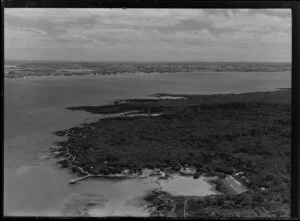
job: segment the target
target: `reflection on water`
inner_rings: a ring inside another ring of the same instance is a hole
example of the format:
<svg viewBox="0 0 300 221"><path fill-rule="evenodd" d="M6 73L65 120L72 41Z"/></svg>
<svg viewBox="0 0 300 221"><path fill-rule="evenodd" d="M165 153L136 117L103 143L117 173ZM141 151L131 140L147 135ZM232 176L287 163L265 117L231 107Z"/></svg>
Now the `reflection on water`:
<svg viewBox="0 0 300 221"><path fill-rule="evenodd" d="M27 175L25 174L31 171L29 170L31 170L37 167L38 166L28 165L21 165L21 167L20 165L16 171L16 176Z"/></svg>
<svg viewBox="0 0 300 221"><path fill-rule="evenodd" d="M88 216L89 214L89 210L95 208L103 208L106 203L107 203L108 199L106 199L103 195L99 195L95 193L84 193L80 194L75 194L62 203L62 207L63 215L68 216Z"/></svg>
<svg viewBox="0 0 300 221"><path fill-rule="evenodd" d="M102 105L118 99L138 98L157 93L200 93L205 94L218 93L260 91L273 90L277 88L291 87L290 73L279 72L275 73L205 73L198 74L192 73L188 74L176 73L151 75L101 76L54 77L18 79L5 79L4 94L4 215L39 216L75 216L79 214L88 215L131 215L142 216L147 213L140 206L140 198L149 188L158 187L156 183L141 181L110 182L103 180L90 180L81 182L77 185L68 185L68 181L75 177L66 170L61 169L55 164L56 159L52 158L49 149L55 147L54 142L64 139L53 135L55 131L67 129L85 122L99 119L102 115L94 115L81 111L69 111L64 108L69 106L86 105ZM178 185L176 180L172 187L181 192L187 191Z"/></svg>
<svg viewBox="0 0 300 221"><path fill-rule="evenodd" d="M145 203L143 200L143 195L148 191L159 186L151 180L132 179L120 181L111 181L101 178L95 178L83 181L82 181L74 186L76 190L80 188L80 192L76 192L62 201L58 207L63 209L63 215L70 216L141 216L148 216L148 212L145 207Z"/></svg>

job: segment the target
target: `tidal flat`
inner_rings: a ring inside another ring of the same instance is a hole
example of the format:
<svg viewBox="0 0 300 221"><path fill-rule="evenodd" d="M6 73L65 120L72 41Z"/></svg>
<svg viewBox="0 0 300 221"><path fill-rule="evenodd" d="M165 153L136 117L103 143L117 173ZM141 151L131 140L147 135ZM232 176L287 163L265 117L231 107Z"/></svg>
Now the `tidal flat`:
<svg viewBox="0 0 300 221"><path fill-rule="evenodd" d="M234 94L197 95L175 94L159 94L155 97L184 97L184 99L130 99L112 104L101 106L79 106L66 108L75 111L80 110L100 114L121 114L112 118L101 119L97 122L84 124L70 129L56 132L56 135L68 137L66 141L58 142L57 157L63 157L59 164L79 174L105 175L116 174L142 174L142 170L146 168L163 171L168 168L175 172L179 172L184 168L193 167L196 171L193 175L196 180L200 176L214 176L219 177L212 181L215 185L216 190L222 193L203 197L183 196L175 196L162 190L155 190L144 197L151 205L153 209L152 216L221 217L235 216L240 217L288 217L290 206L291 110L291 89L282 89L277 91ZM240 193L231 193L225 180L231 177L248 188ZM126 117L124 113L135 112L136 116Z"/></svg>

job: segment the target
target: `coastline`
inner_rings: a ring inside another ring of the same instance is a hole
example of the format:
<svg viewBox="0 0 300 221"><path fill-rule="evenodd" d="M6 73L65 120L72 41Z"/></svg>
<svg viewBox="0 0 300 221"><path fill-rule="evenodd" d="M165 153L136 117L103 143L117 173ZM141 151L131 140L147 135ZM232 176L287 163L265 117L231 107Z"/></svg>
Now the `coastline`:
<svg viewBox="0 0 300 221"><path fill-rule="evenodd" d="M44 75L43 74L39 75L14 76L10 76L6 75L4 77L5 80L15 80L20 79L18 80L24 79L22 80L31 79L46 79L55 78L59 77L60 79L65 78L67 79L72 78L85 78L98 77L103 78L122 77L143 76L151 76L169 74L189 74L210 75L217 75L221 73L224 74L231 74L235 73L244 74L258 74L265 73L263 74L284 73L291 73L291 71L289 70L279 71L274 70L272 71L257 71L253 72L249 71L218 71L220 72L212 71L187 71L167 72L169 71L163 72L146 72L126 73L104 74L79 74L75 73L69 74Z"/></svg>
<svg viewBox="0 0 300 221"><path fill-rule="evenodd" d="M266 139L272 143L275 137L282 139L278 145L284 145L287 149L290 144L288 139L290 131L290 89L281 89L271 92L259 92L236 94L199 95L173 95L163 94L155 96L168 96L183 97L187 99L159 99L155 100L131 99L123 102L97 107L69 107L68 110L83 110L91 113L110 114L116 114L128 111L136 111L141 114L150 114L164 113L157 117L137 116L132 117L120 116L112 118L102 119L94 123L88 124L55 133L60 136L67 136L68 140L57 143L60 147L58 156L63 156L64 160L60 161L62 167L71 168L72 172L108 175L113 174L124 174L124 170L129 174L140 174L145 167L150 169L171 167L175 172L181 169L168 153L177 148L173 153L182 165L195 166L198 174L223 178L227 175L244 174L235 176L240 182L249 188L250 192L238 194L245 198L251 196L251 206L260 204L264 208L279 195L287 194L281 201L275 200L278 204L276 208L289 203L287 189L282 193L271 191L273 189L283 188L273 174L277 167L272 168L271 163L263 162L270 168L266 177L259 173L265 172L257 169L253 155L261 154L260 161L264 159L264 155L274 158L273 152L279 154L284 157L279 167L289 163L288 155L290 150L273 150L267 145L255 152L254 146ZM127 146L121 151L133 151L135 147L142 147L152 142L156 145L165 145L172 144L167 150L160 153L160 159L151 164L155 158L143 156L143 152L155 147L150 145L134 156L125 155L128 160L120 164L120 156L125 152L118 152L121 144ZM259 193L263 195L267 192L271 192L266 196L267 202L258 202L253 199L253 194ZM176 142L171 139L173 134L168 134L171 129L183 135ZM213 132L208 128L210 124L219 125L219 131ZM289 185L288 174L281 172L280 177ZM208 131L201 136L194 133L194 131L202 130L206 127ZM181 144L188 147L188 154L178 149ZM226 148L239 157L233 158L227 153ZM250 153L244 146L247 142L252 147ZM199 145L207 145L202 151L197 149ZM232 145L237 145L241 147L232 151ZM278 184L273 187L267 183L271 181ZM232 202L234 198L227 198L222 201ZM277 209L271 208L267 212L275 213ZM232 131L228 130L228 124L233 124ZM228 122L233 116L237 122ZM106 154L106 150L116 149L116 153L110 151ZM108 157L95 159L99 155ZM217 158L219 162L214 162L213 158ZM289 211L285 211L280 215L285 215ZM223 183L216 184L216 189ZM139 129L132 132L133 127ZM148 129L142 125L149 125ZM198 122L201 127L196 127ZM274 125L268 126L267 122ZM199 113L205 116L199 117ZM227 147L222 149L221 145ZM177 155L181 152L183 156ZM241 154L246 156L241 158Z"/></svg>
<svg viewBox="0 0 300 221"><path fill-rule="evenodd" d="M80 75L117 75L138 74L161 73L196 72L200 73L211 72L266 72L291 71L291 64L287 62L275 62L271 63L265 62L256 62L252 63L246 62L124 62L88 62L90 63L82 62L78 62L56 63L55 61L51 62L43 62L35 61L21 62L11 61L13 62L5 61L5 78L15 78L33 76L57 76L61 75L65 76Z"/></svg>

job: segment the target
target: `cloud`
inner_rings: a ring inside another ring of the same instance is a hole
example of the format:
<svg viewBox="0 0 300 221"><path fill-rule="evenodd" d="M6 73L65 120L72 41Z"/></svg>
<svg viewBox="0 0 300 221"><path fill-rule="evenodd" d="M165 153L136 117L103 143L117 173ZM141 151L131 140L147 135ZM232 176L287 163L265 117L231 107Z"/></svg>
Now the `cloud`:
<svg viewBox="0 0 300 221"><path fill-rule="evenodd" d="M291 49L291 15L290 10L276 9L125 9L51 9L45 8L41 9L29 8L16 9L5 8L5 49L30 49L28 52L40 49L55 55L55 50L61 50L65 49L71 51L83 49L87 49L86 56L90 51L95 54L122 51L128 51L128 56L140 58L138 54L154 53L158 55L157 59L163 60L162 56L167 54L173 56L180 53L189 57L198 55L199 51L210 56L214 56L219 59L227 53L231 54L232 58L238 58L238 53L245 56L248 49L252 59L255 52L261 54L263 49L270 51L278 50L278 55L282 50Z"/></svg>
<svg viewBox="0 0 300 221"><path fill-rule="evenodd" d="M278 9L277 7L276 9L274 8L272 9L263 9L266 11L271 13L275 15L290 16L291 16L291 9L287 9L281 8Z"/></svg>
<svg viewBox="0 0 300 221"><path fill-rule="evenodd" d="M43 31L39 29L30 28L10 27L5 27L5 37L4 35L5 41L5 47L8 48L43 48L48 47L49 43L52 40L47 36L46 32Z"/></svg>
<svg viewBox="0 0 300 221"><path fill-rule="evenodd" d="M13 16L22 19L30 21L49 21L55 24L60 24L74 21L82 19L89 18L93 16L97 16L103 10L85 9L68 9L60 8L62 9L48 8L5 8L4 12L6 16L7 15Z"/></svg>
<svg viewBox="0 0 300 221"><path fill-rule="evenodd" d="M67 28L69 24L76 24L87 19L88 24L93 20L95 27L106 28L129 28L142 29L163 27L168 28L171 26L177 25L185 21L192 21L202 23L209 23L213 28L220 29L226 29L230 30L235 29L240 29L254 31L261 31L271 27L277 29L289 29L291 22L290 10L278 9L213 9L209 10L199 9L118 9L39 9L32 8L13 9L5 9L5 14L24 20L35 22L39 21L49 22L55 25ZM267 12L275 12L277 14L286 15L284 16L279 16L272 14L264 13ZM84 25L84 23L79 24Z"/></svg>
<svg viewBox="0 0 300 221"><path fill-rule="evenodd" d="M41 21L45 20L57 24L62 24L72 22L83 19L93 18L94 17L99 24L118 25L127 25L150 26L163 26L174 25L182 20L191 19L201 16L203 14L203 10L199 9L194 10L190 9L172 9L174 10L166 9L155 9L157 10L149 9L79 9L39 9L33 8L11 9L5 9L5 14L8 15L13 16L30 21Z"/></svg>
<svg viewBox="0 0 300 221"><path fill-rule="evenodd" d="M213 27L219 29L235 30L250 31L254 31L261 32L268 31L268 29L285 30L290 29L291 25L291 16L282 17L273 15L263 14L264 10L256 10L255 13L248 13L251 11L243 11L239 10L233 12L228 10L228 15L224 14L211 14L207 16L207 21L211 21Z"/></svg>
<svg viewBox="0 0 300 221"><path fill-rule="evenodd" d="M227 45L231 45L233 47L255 48L260 48L263 46L267 45L271 45L274 47L291 48L291 37L288 33L284 32L280 32L276 33L276 35L270 33L264 34L260 34L255 32L235 31L234 32L224 33L220 36L220 39L222 39L222 43Z"/></svg>

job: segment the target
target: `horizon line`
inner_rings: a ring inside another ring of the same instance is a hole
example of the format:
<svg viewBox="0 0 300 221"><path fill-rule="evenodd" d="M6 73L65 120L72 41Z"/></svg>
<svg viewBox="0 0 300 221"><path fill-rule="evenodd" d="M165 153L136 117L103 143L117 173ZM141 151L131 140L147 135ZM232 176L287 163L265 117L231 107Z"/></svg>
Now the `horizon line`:
<svg viewBox="0 0 300 221"><path fill-rule="evenodd" d="M126 61L116 60L117 61L105 60L62 60L42 59L35 59L37 60L29 59L4 59L4 62L11 61L24 61L28 62L32 61L41 62L104 62L111 63L115 62L124 63L131 63L129 62L136 63L178 63L182 62L191 63L198 63L196 62L202 63L200 62L207 63L293 63L290 61L142 61L130 60Z"/></svg>

